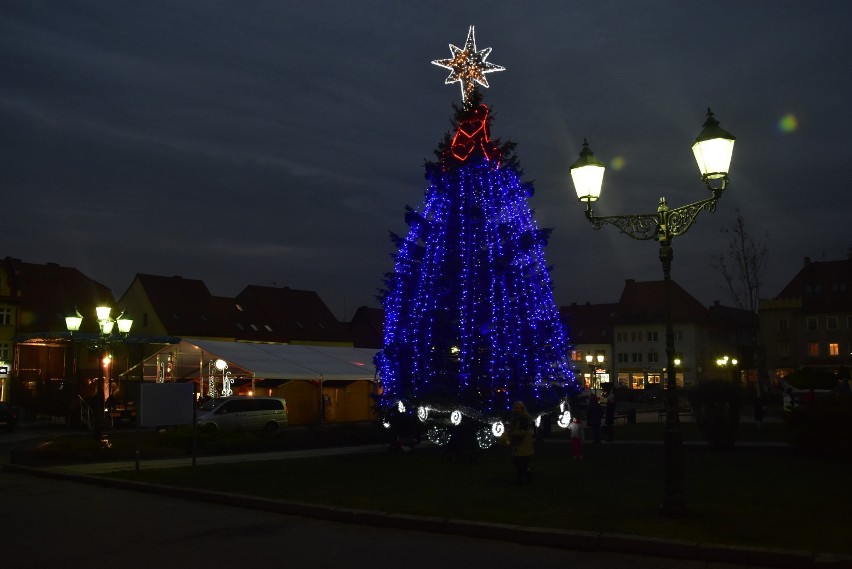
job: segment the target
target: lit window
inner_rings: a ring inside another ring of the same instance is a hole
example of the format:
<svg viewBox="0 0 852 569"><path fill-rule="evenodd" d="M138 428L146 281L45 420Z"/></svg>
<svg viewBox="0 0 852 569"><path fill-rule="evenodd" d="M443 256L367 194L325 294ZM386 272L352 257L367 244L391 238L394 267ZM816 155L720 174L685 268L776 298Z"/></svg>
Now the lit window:
<svg viewBox="0 0 852 569"><path fill-rule="evenodd" d="M839 344L837 343L829 343L828 347L830 356L839 356Z"/></svg>

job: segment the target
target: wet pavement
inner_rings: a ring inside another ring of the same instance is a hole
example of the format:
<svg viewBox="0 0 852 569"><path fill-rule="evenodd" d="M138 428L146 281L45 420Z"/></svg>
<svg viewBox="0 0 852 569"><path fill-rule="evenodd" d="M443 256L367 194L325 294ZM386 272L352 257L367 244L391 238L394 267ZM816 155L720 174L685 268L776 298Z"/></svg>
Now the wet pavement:
<svg viewBox="0 0 852 569"><path fill-rule="evenodd" d="M0 519L3 559L16 562L9 567L71 567L119 565L125 569L199 566L209 569L223 569L263 562L278 566L368 568L385 565L416 568L463 567L514 568L524 566L583 569L625 568L646 569L735 569L747 567L852 567L852 560L820 557L804 553L718 546L585 532L558 531L332 508L112 480L97 475L136 466L131 461L102 464L76 465L38 469L6 465L0 473ZM0 451L6 464L11 447L68 433L61 425L31 425L13 433L0 433ZM380 444L361 447L197 458L199 462L299 458L338 452L365 452L385 450ZM190 465L190 458L143 462L142 468Z"/></svg>

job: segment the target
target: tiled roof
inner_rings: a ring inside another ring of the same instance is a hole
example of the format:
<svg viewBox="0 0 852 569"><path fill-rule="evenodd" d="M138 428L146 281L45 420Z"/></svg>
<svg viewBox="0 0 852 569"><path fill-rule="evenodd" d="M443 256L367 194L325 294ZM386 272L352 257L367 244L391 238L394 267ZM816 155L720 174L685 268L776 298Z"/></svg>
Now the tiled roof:
<svg viewBox="0 0 852 569"><path fill-rule="evenodd" d="M775 299L796 298L801 298L804 310L808 312L831 311L847 311L852 310L852 258L838 261L812 261L806 257L804 266L784 288Z"/></svg>
<svg viewBox="0 0 852 569"><path fill-rule="evenodd" d="M250 285L234 298L212 296L202 281L177 277L167 277L139 274L136 279L142 285L158 317L170 335L183 337L220 338L234 338L239 341L283 343L300 342L348 342L347 328L338 321L316 292L283 288Z"/></svg>
<svg viewBox="0 0 852 569"><path fill-rule="evenodd" d="M618 322L624 324L634 324L665 321L666 298L665 281L655 281L637 282L631 279L627 279L619 303L619 309ZM670 280L671 290L671 298L670 302L672 322L703 322L707 320L709 315L708 309L675 282Z"/></svg>
<svg viewBox="0 0 852 569"><path fill-rule="evenodd" d="M143 289L157 317L165 328L168 334L176 336L201 337L218 336L230 320L227 313L232 301L219 297L212 296L204 283L200 280L183 278L178 276L171 277L143 274L137 274L136 281Z"/></svg>
<svg viewBox="0 0 852 569"><path fill-rule="evenodd" d="M357 310L350 324L350 333L353 341L354 347L363 348L373 348L378 349L382 348L383 342L383 330L385 313L383 309L361 306Z"/></svg>
<svg viewBox="0 0 852 569"><path fill-rule="evenodd" d="M292 342L298 341L313 342L345 342L349 340L346 326L340 323L315 291L299 290L287 287L283 288L249 285L234 299L245 310L256 310L256 320L253 324L263 327L263 331L251 329L253 333L270 333L266 326L272 329L272 333L279 337L284 336ZM249 333L244 339L253 339Z"/></svg>
<svg viewBox="0 0 852 569"><path fill-rule="evenodd" d="M618 312L618 304L613 303L607 304L593 304L587 303L583 305L574 304L567 306L560 307L559 312L561 320L565 324L568 338L571 344L612 344L611 331Z"/></svg>
<svg viewBox="0 0 852 569"><path fill-rule="evenodd" d="M102 305L116 306L112 293L108 287L91 279L74 268L62 267L55 263L39 264L28 263L7 256L2 262L3 269L8 275L9 295L1 299L7 302L17 303L19 308L17 334L50 332L61 333L66 331L64 316L76 307L84 317L81 329L84 332L96 332L98 328L94 311L95 306Z"/></svg>

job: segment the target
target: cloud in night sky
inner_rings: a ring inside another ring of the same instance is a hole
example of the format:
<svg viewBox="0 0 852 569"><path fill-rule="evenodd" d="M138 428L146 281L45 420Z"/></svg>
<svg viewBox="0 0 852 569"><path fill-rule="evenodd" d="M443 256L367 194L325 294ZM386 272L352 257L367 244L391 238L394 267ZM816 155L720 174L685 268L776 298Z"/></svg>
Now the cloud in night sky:
<svg viewBox="0 0 852 569"><path fill-rule="evenodd" d="M495 137L514 140L527 179L534 180L537 191L530 203L541 226L555 229L548 250L557 302L616 302L625 279L654 280L662 277L655 246L631 240L611 228L595 232L584 218L567 173L585 138L608 168L598 214L651 213L662 195L674 207L706 196L689 149L710 105L724 128L738 136L728 188L715 214L703 213L689 234L674 241L673 278L704 303L728 300L708 262L724 245L720 229L741 211L755 232L769 231L770 267L764 294L773 296L800 268L803 257L843 259L852 243L848 181L852 38L847 30L852 5L841 1L818 2L804 10L799 2L527 2L270 2L66 2L33 0L0 5L0 189L3 195L3 256L76 267L121 295L138 272L203 279L214 294L232 296L251 283L317 290L338 316L350 316L358 305L379 306L373 297L392 261L387 231L404 233L403 205L419 206L426 186L422 167L450 126L451 104L459 101L458 85L443 85L447 73L429 62L449 55L448 44L462 45L469 25L476 25L478 48L493 47L489 60L507 71L490 75L484 101L493 107Z"/></svg>

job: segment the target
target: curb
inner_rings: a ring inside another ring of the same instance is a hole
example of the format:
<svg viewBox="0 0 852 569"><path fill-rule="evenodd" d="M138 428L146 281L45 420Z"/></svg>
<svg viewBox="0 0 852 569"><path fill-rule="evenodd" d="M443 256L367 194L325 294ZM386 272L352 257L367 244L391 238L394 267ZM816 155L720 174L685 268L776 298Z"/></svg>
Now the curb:
<svg viewBox="0 0 852 569"><path fill-rule="evenodd" d="M187 488L143 483L90 475L60 472L6 463L1 470L50 478L202 501L237 507L338 522L444 534L577 551L599 551L719 563L728 563L785 569L852 569L852 556L812 552L671 540L630 535L571 530L564 530L400 514L387 512L336 507Z"/></svg>

